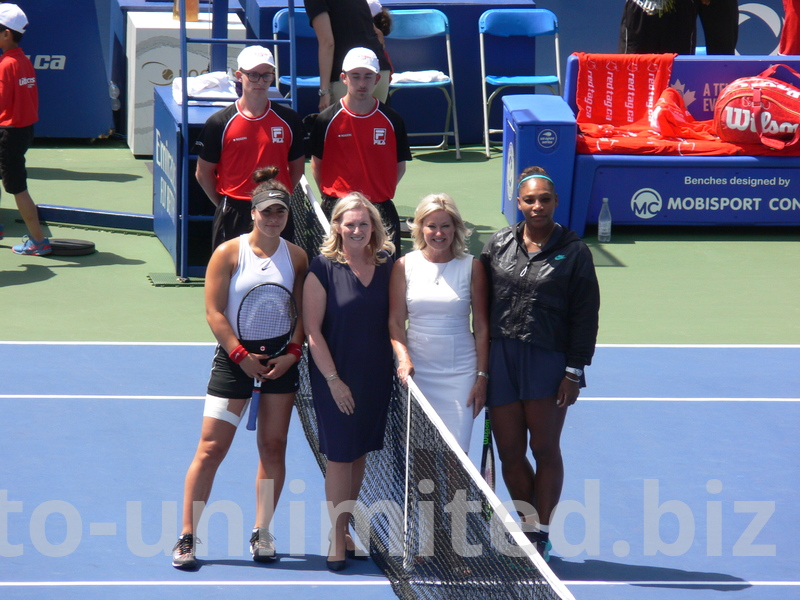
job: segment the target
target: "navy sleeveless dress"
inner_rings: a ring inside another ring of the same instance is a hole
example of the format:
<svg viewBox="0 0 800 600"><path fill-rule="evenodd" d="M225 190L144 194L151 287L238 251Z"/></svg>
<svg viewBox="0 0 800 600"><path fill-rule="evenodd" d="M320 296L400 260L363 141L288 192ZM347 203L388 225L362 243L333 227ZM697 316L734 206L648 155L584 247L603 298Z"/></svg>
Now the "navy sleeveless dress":
<svg viewBox="0 0 800 600"><path fill-rule="evenodd" d="M339 376L350 387L355 403L355 411L351 416L341 412L333 399L324 377L311 358L310 373L313 400L319 428L320 451L330 460L338 462L352 462L367 453L382 449L389 402L393 387L394 362L388 327L389 299L389 280L393 262L389 255L384 263L377 265L370 286L364 286L347 264L335 263L320 255L313 259L309 269L318 279L327 292L326 311L321 330L329 348Z"/></svg>

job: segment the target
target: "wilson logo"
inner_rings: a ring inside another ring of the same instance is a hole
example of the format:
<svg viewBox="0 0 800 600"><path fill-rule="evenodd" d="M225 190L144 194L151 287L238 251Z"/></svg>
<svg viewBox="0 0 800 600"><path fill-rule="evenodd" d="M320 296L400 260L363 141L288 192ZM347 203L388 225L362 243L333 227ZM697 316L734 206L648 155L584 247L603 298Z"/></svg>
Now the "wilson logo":
<svg viewBox="0 0 800 600"><path fill-rule="evenodd" d="M798 123L784 122L779 122L773 119L771 113L767 111L762 111L760 119L760 129L755 116L749 109L730 107L725 107L725 124L729 129L743 131L762 132L768 134L778 134L782 133L789 134L794 133L798 127Z"/></svg>

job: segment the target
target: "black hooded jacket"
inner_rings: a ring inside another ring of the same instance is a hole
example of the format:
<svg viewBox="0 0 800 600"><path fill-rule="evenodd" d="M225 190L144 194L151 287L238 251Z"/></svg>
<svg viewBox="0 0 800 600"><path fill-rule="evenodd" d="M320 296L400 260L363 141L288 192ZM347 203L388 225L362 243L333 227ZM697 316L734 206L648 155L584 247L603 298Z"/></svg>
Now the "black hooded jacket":
<svg viewBox="0 0 800 600"><path fill-rule="evenodd" d="M496 232L485 245L480 257L488 277L490 300L490 337L495 338L508 338L530 343L542 348L565 353L568 367L582 368L590 364L595 349L600 301L598 284L591 252L575 232L558 225L542 251L529 257L521 238L524 221Z"/></svg>

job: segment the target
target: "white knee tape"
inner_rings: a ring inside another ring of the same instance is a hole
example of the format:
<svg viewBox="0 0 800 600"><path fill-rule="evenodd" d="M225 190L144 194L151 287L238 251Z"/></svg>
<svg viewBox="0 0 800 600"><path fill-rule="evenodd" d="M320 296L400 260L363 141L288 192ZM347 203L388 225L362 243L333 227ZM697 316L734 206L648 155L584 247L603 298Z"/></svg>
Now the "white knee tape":
<svg viewBox="0 0 800 600"><path fill-rule="evenodd" d="M206 394L203 416L213 418L231 423L234 427L238 427L243 415L246 414L249 404L249 398L243 408L241 416L229 410L229 399L218 397Z"/></svg>

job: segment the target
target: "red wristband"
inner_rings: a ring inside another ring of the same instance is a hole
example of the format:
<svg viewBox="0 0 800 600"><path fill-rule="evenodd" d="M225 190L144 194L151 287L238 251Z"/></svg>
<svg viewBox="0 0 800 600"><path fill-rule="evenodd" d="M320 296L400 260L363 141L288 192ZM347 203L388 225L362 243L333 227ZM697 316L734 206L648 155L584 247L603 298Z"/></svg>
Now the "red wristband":
<svg viewBox="0 0 800 600"><path fill-rule="evenodd" d="M230 352L229 357L235 364L239 364L248 356L249 352L240 344Z"/></svg>
<svg viewBox="0 0 800 600"><path fill-rule="evenodd" d="M302 349L301 345L295 343L291 343L287 345L286 354L293 354L296 358L296 362L300 361L302 353Z"/></svg>

